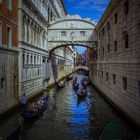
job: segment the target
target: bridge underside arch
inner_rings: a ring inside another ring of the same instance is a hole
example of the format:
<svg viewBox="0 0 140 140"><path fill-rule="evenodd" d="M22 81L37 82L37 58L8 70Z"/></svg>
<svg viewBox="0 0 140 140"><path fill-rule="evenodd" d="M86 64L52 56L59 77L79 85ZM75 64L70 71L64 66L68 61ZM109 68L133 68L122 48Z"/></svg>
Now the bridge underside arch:
<svg viewBox="0 0 140 140"><path fill-rule="evenodd" d="M65 48L63 47L75 46L76 44L76 47L81 47L82 46L83 47L92 49L93 51L96 50L96 46L94 43L95 47L93 46L91 47L90 45L92 44L83 43L79 44L81 43L71 43L73 44L69 43L65 43L67 44L61 44L57 46L52 48L49 52L49 58L51 58L52 53L53 55L54 50L58 49L62 47Z"/></svg>
<svg viewBox="0 0 140 140"><path fill-rule="evenodd" d="M89 67L85 66L78 66L74 69L78 70L82 70L89 71Z"/></svg>

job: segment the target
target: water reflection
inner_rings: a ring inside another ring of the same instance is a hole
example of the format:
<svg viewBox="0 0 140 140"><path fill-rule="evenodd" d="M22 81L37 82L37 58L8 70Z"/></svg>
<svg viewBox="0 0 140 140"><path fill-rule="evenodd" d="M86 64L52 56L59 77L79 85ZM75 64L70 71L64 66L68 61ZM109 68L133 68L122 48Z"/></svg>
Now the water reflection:
<svg viewBox="0 0 140 140"><path fill-rule="evenodd" d="M65 96L65 100L68 104L67 105L67 109L66 107L67 111L72 115L69 115L66 119L66 123L68 124L67 129L68 133L72 136L74 137L72 138L84 138L89 137L90 131L89 124L90 126L90 105L91 105L89 101L92 100L88 98L90 97L89 94L86 98L82 99L78 99L76 94L73 90L68 94L70 95ZM80 82L83 76L77 76L78 80L77 80L79 83L80 85ZM80 86L81 88L81 85Z"/></svg>
<svg viewBox="0 0 140 140"><path fill-rule="evenodd" d="M135 135L135 131L132 131L131 127L130 126L123 117L119 115L119 113L112 108L97 92L92 86L87 87L88 93L88 95L83 99L78 99L76 94L74 90L73 92L71 81L66 84L67 85L63 89L59 90L55 87L52 88L49 92L50 93L44 93L45 95L48 94L48 98L47 107L44 113L37 118L33 120L29 121L25 121L23 122L22 131L21 135L20 140L32 140L30 139L39 140L72 140L76 139L83 140L99 140L99 137L104 127L110 122L117 122L123 126L127 129L130 135ZM10 116L8 120L3 120L3 122L0 122L0 134L1 136L5 135L6 136L9 132L11 128L11 130L16 127L15 126L19 117L19 111L18 113ZM79 77L81 80L82 76L78 76L78 82L80 82Z"/></svg>

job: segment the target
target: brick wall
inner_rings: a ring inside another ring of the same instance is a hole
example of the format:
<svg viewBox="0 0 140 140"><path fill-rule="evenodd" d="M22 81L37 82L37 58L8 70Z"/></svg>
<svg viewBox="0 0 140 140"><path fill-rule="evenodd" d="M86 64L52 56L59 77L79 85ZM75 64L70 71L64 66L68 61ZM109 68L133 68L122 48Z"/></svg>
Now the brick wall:
<svg viewBox="0 0 140 140"><path fill-rule="evenodd" d="M13 1L12 6L12 10L9 10L7 7L7 0L2 0L2 3L0 3L0 21L2 24L2 46L7 46L7 34L6 36L7 31L7 27L10 26L12 29L12 46L17 47L18 47L18 0L11 0Z"/></svg>

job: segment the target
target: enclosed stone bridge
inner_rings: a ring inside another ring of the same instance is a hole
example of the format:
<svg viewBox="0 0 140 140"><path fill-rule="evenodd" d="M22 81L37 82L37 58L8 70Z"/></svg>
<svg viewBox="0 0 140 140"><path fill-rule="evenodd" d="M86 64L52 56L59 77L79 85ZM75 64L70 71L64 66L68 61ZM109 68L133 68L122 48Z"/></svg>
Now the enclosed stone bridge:
<svg viewBox="0 0 140 140"><path fill-rule="evenodd" d="M83 19L77 15L71 15L73 16L67 15L65 18L56 20L56 21L51 22L49 26L48 27L48 42L49 52L51 52L55 49L63 46L74 45L78 45L87 47L92 49L96 49L97 43L97 41L95 31L95 23L91 21L88 19Z"/></svg>
<svg viewBox="0 0 140 140"><path fill-rule="evenodd" d="M49 58L51 58L51 56L54 50L61 47L66 47L70 45L77 45L82 46L96 50L97 46L97 42L95 28L96 24L89 19L88 18L84 19L77 15L68 15L63 18L52 21L48 27L48 44ZM52 69L55 81L58 77L58 72L55 60L55 58L53 58L51 59L52 63ZM79 69L83 69L81 68L79 67ZM86 68L85 70L87 70Z"/></svg>

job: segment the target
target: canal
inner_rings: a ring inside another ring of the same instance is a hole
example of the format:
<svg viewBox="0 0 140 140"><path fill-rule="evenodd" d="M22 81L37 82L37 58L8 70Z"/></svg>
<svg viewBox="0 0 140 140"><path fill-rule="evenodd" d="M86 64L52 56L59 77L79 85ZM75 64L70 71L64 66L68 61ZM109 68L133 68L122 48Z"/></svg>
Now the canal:
<svg viewBox="0 0 140 140"><path fill-rule="evenodd" d="M58 89L57 87L53 87L49 92L43 92L44 95L48 94L48 98L47 107L44 113L39 116L33 120L28 121L26 120L23 121L21 118L19 111L12 113L7 117L0 121L0 136L4 137L11 132L13 128L17 127L21 120L22 120L22 131L20 136L20 140L32 140L30 139L37 140L99 140L99 138L103 129L108 123L112 122L117 123L124 127L126 131L127 135L132 136L133 140L138 134L135 129L130 125L126 119L122 116L96 91L92 85L87 86L88 92L86 98L78 100L76 93L72 88L71 80L70 82L66 82L66 86L62 89ZM79 82L82 77L81 75L77 75Z"/></svg>

